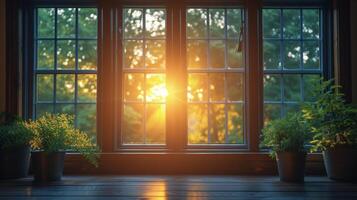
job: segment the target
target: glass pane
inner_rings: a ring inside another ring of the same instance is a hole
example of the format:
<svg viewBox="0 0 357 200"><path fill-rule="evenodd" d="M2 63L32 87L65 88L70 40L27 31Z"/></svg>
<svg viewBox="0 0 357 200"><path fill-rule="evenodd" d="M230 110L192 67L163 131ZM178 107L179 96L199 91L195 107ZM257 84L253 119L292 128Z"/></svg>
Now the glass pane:
<svg viewBox="0 0 357 200"><path fill-rule="evenodd" d="M188 101L207 101L208 94L207 87L207 74L199 73L193 73L188 75L188 80L187 97Z"/></svg>
<svg viewBox="0 0 357 200"><path fill-rule="evenodd" d="M320 75L305 75L303 76L304 94L304 101L314 101L314 89L316 85L320 84Z"/></svg>
<svg viewBox="0 0 357 200"><path fill-rule="evenodd" d="M227 34L228 38L238 38L240 33L242 20L241 9L227 9Z"/></svg>
<svg viewBox="0 0 357 200"><path fill-rule="evenodd" d="M79 33L79 37L84 38L96 38L97 36L97 9L95 8L78 8L78 17Z"/></svg>
<svg viewBox="0 0 357 200"><path fill-rule="evenodd" d="M285 9L283 10L284 24L283 30L284 34L284 38L299 38L301 37L300 32L301 34L301 21L300 10L298 9Z"/></svg>
<svg viewBox="0 0 357 200"><path fill-rule="evenodd" d="M244 88L243 85L243 74L239 73L228 73L226 74L227 88L227 95L226 97L228 101L242 101L243 99Z"/></svg>
<svg viewBox="0 0 357 200"><path fill-rule="evenodd" d="M56 104L55 109L56 109L56 113L64 113L69 115L73 115L75 114L74 109L74 104Z"/></svg>
<svg viewBox="0 0 357 200"><path fill-rule="evenodd" d="M143 9L129 8L128 9L124 9L124 37L127 38L138 38L142 37L143 27Z"/></svg>
<svg viewBox="0 0 357 200"><path fill-rule="evenodd" d="M227 64L229 68L238 68L243 67L243 55L242 51L239 51L239 41L237 40L228 40L226 41L227 43Z"/></svg>
<svg viewBox="0 0 357 200"><path fill-rule="evenodd" d="M38 36L40 38L54 38L54 33L55 25L54 27L55 21L55 9L53 8L39 8L37 9L38 15L38 22L37 26Z"/></svg>
<svg viewBox="0 0 357 200"><path fill-rule="evenodd" d="M281 99L281 79L280 75L265 75L264 78L264 100L267 101L280 101Z"/></svg>
<svg viewBox="0 0 357 200"><path fill-rule="evenodd" d="M284 109L284 115L291 114L298 112L300 109L300 108L299 104L295 103L288 103L290 104L285 104Z"/></svg>
<svg viewBox="0 0 357 200"><path fill-rule="evenodd" d="M144 105L142 104L125 104L124 107L122 126L122 139L124 144L143 144L144 142L144 126L143 122L144 116Z"/></svg>
<svg viewBox="0 0 357 200"><path fill-rule="evenodd" d="M56 84L56 101L67 101L74 102L75 82L75 77L74 75L66 74L59 74L57 75Z"/></svg>
<svg viewBox="0 0 357 200"><path fill-rule="evenodd" d="M281 27L280 20L281 22L280 18L281 10L279 9L263 9L262 15L263 23L263 33L264 37L269 38L280 38Z"/></svg>
<svg viewBox="0 0 357 200"><path fill-rule="evenodd" d="M75 67L75 61L76 59L75 54L75 41L73 40L60 40L62 41L57 41L57 69L74 69Z"/></svg>
<svg viewBox="0 0 357 200"><path fill-rule="evenodd" d="M36 104L36 118L38 118L42 116L46 113L53 113L53 105L51 104Z"/></svg>
<svg viewBox="0 0 357 200"><path fill-rule="evenodd" d="M320 31L320 18L319 16L320 14L318 9L303 9L303 30L302 28L304 38L313 39L319 39Z"/></svg>
<svg viewBox="0 0 357 200"><path fill-rule="evenodd" d="M97 113L96 108L96 104L78 104L77 107L77 116L76 121L77 119L77 125L82 131L86 132L88 136L92 139L93 142L96 142L96 119Z"/></svg>
<svg viewBox="0 0 357 200"><path fill-rule="evenodd" d="M225 44L223 40L211 40L209 45L210 47L210 66L214 68L224 68L225 66Z"/></svg>
<svg viewBox="0 0 357 200"><path fill-rule="evenodd" d="M165 41L163 40L151 40L147 41L146 40L145 51L145 63L146 67L151 68L165 68L165 45Z"/></svg>
<svg viewBox="0 0 357 200"><path fill-rule="evenodd" d="M301 49L300 42L291 42L285 41L285 62L284 68L289 69L299 69L300 67L300 61Z"/></svg>
<svg viewBox="0 0 357 200"><path fill-rule="evenodd" d="M39 40L37 44L38 44L37 51L37 69L54 69L54 41L50 40Z"/></svg>
<svg viewBox="0 0 357 200"><path fill-rule="evenodd" d="M96 70L97 66L97 41L93 40L94 41L89 41L85 40L87 41L78 41L78 65L79 69L84 70Z"/></svg>
<svg viewBox="0 0 357 200"><path fill-rule="evenodd" d="M264 125L266 125L269 121L277 119L281 117L281 105L279 104L264 104Z"/></svg>
<svg viewBox="0 0 357 200"><path fill-rule="evenodd" d="M213 38L224 38L225 20L225 10L223 9L210 9L209 12L210 18L209 22L211 23L209 25L210 29L210 37Z"/></svg>
<svg viewBox="0 0 357 200"><path fill-rule="evenodd" d="M187 9L186 24L186 33L188 38L203 38L207 36L207 9Z"/></svg>
<svg viewBox="0 0 357 200"><path fill-rule="evenodd" d="M263 60L264 68L265 69L280 69L281 67L280 48L280 41L264 41L263 44L263 56L264 62Z"/></svg>
<svg viewBox="0 0 357 200"><path fill-rule="evenodd" d="M225 115L225 105L223 104L211 104L210 107L209 111L210 123L210 143L221 143L219 144L225 143L225 120L226 122Z"/></svg>
<svg viewBox="0 0 357 200"><path fill-rule="evenodd" d="M166 100L167 94L165 78L165 74L147 74L146 77L146 102L165 102Z"/></svg>
<svg viewBox="0 0 357 200"><path fill-rule="evenodd" d="M165 36L165 22L166 24L165 17L165 10L163 9L146 9L145 24L146 31L145 36L148 37L154 38L163 37Z"/></svg>
<svg viewBox="0 0 357 200"><path fill-rule="evenodd" d="M129 73L124 75L124 101L143 101L144 99L144 74L138 73Z"/></svg>
<svg viewBox="0 0 357 200"><path fill-rule="evenodd" d="M141 40L128 40L124 42L124 67L127 68L143 68L144 66L143 47L143 41Z"/></svg>
<svg viewBox="0 0 357 200"><path fill-rule="evenodd" d="M225 97L224 91L225 89L224 85L225 81L224 73L210 73L209 76L209 92L210 98L209 96L210 101L224 101Z"/></svg>
<svg viewBox="0 0 357 200"><path fill-rule="evenodd" d="M163 104L148 104L146 108L146 134L145 143L148 144L164 144L165 142L165 105Z"/></svg>
<svg viewBox="0 0 357 200"><path fill-rule="evenodd" d="M241 104L229 104L227 105L228 119L227 123L228 135L228 143L231 144L243 144L244 142L244 118L243 105Z"/></svg>
<svg viewBox="0 0 357 200"><path fill-rule="evenodd" d="M299 101L301 100L300 81L301 76L299 75L285 75L283 76L284 84L284 100L287 101Z"/></svg>
<svg viewBox="0 0 357 200"><path fill-rule="evenodd" d="M62 38L71 38L75 37L75 8L58 8L57 11L57 37Z"/></svg>
<svg viewBox="0 0 357 200"><path fill-rule="evenodd" d="M303 46L304 50L303 51L303 60L304 68L307 69L319 69L320 67L320 54L319 41L304 41Z"/></svg>
<svg viewBox="0 0 357 200"><path fill-rule="evenodd" d="M37 80L36 84L37 88L36 87L37 95L37 102L46 101L53 101L53 96L54 86L53 88L54 80L53 75L43 74L39 75L37 75Z"/></svg>
<svg viewBox="0 0 357 200"><path fill-rule="evenodd" d="M78 101L81 102L96 102L97 92L97 75L93 74L80 74L82 75L78 75L78 79L77 81L78 87L77 85L78 93Z"/></svg>
<svg viewBox="0 0 357 200"><path fill-rule="evenodd" d="M187 44L187 62L188 68L206 68L207 66L207 48L208 46L206 41L202 40L197 40L195 41L188 41Z"/></svg>
<svg viewBox="0 0 357 200"><path fill-rule="evenodd" d="M208 142L208 118L207 105L205 104L189 104L188 107L188 143L191 144L207 144Z"/></svg>

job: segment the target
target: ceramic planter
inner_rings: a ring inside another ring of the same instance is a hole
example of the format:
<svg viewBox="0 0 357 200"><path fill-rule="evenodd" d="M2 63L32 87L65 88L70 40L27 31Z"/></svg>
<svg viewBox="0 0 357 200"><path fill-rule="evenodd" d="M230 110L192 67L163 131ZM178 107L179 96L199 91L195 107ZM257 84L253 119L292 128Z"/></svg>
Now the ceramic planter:
<svg viewBox="0 0 357 200"><path fill-rule="evenodd" d="M304 182L305 164L306 156L306 152L278 152L277 154L276 152L276 157L280 179L281 181L292 182Z"/></svg>
<svg viewBox="0 0 357 200"><path fill-rule="evenodd" d="M357 179L357 149L349 148L339 148L337 149L329 149L323 152L324 163L328 177L331 179L345 181L356 181Z"/></svg>
<svg viewBox="0 0 357 200"><path fill-rule="evenodd" d="M43 182L56 181L60 181L62 177L63 173L64 163L65 152L54 152L50 153L44 152L38 151L40 152L32 152L32 167L34 175L35 182Z"/></svg>
<svg viewBox="0 0 357 200"><path fill-rule="evenodd" d="M28 173L29 168L30 156L30 148L27 146L20 146L22 147L18 147L0 151L0 179L9 179L26 177Z"/></svg>

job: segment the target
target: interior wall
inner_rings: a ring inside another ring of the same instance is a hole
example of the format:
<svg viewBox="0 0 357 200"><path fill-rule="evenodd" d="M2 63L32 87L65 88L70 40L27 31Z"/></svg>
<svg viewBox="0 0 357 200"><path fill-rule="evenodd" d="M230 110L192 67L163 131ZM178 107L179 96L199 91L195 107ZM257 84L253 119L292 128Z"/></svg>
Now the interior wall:
<svg viewBox="0 0 357 200"><path fill-rule="evenodd" d="M6 66L5 59L5 47L6 49L5 42L5 17L5 0L1 0L0 3L0 48L0 111L4 111L5 109L5 64Z"/></svg>
<svg viewBox="0 0 357 200"><path fill-rule="evenodd" d="M351 69L352 95L352 102L355 104L357 104L357 0L351 0L351 7L350 5L351 11L351 21L350 19L351 25L351 63L352 69Z"/></svg>

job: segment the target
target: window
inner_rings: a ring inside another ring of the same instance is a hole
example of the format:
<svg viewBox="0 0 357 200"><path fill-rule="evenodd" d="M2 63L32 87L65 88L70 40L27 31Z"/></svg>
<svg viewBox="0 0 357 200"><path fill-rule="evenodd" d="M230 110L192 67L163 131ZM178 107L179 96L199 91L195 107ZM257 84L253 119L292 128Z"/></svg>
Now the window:
<svg viewBox="0 0 357 200"><path fill-rule="evenodd" d="M188 8L186 16L186 28L187 64L188 80L187 91L188 115L187 119L188 127L188 144L240 144L244 143L244 75L245 68L241 42L242 38L242 25L243 13L241 9L231 8L227 9L219 8Z"/></svg>
<svg viewBox="0 0 357 200"><path fill-rule="evenodd" d="M57 113L66 113L75 115L74 124L86 132L95 139L96 135L96 114L97 80L97 8L36 8L36 14L35 43L34 90L34 117L40 117L44 112Z"/></svg>
<svg viewBox="0 0 357 200"><path fill-rule="evenodd" d="M305 101L312 101L311 96L313 85L317 83L322 74L323 64L322 66L321 51L322 40L321 31L321 9L263 9L263 53L264 75L264 119L265 123L272 119L278 118L290 112L297 110L300 102Z"/></svg>

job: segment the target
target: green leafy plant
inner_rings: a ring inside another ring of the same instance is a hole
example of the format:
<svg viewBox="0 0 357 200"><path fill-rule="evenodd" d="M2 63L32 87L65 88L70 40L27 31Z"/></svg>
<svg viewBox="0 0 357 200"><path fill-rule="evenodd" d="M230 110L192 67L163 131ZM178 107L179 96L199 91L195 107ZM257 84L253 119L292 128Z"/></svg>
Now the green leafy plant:
<svg viewBox="0 0 357 200"><path fill-rule="evenodd" d="M277 152L305 152L305 144L308 134L308 129L306 124L302 117L301 113L297 113L291 114L285 117L271 121L262 129L263 135L263 140L262 142L264 146L271 149L271 156L274 158Z"/></svg>
<svg viewBox="0 0 357 200"><path fill-rule="evenodd" d="M65 151L72 151L77 152L83 155L89 162L95 166L99 166L97 161L98 157L98 149L96 145L90 139L87 134L74 127L73 122L73 116L65 114L53 114L45 113L43 116L34 121L30 121L25 125L32 130L34 134L34 138L31 142L31 146L34 150L38 150L50 153L52 152Z"/></svg>
<svg viewBox="0 0 357 200"><path fill-rule="evenodd" d="M303 106L303 116L309 124L311 131L314 135L311 142L312 146L311 151L317 151L348 146L352 147L356 147L357 141L357 110L350 105L345 103L344 96L340 91L341 86L333 84L333 79L328 81L323 81L316 87L313 95L316 100L315 102L307 103Z"/></svg>
<svg viewBox="0 0 357 200"><path fill-rule="evenodd" d="M25 125L24 121L17 117L13 115L11 115L7 113L0 113L1 122L0 127L0 150L6 150L19 147L28 146L30 145L30 140L32 139L33 135L31 131Z"/></svg>

